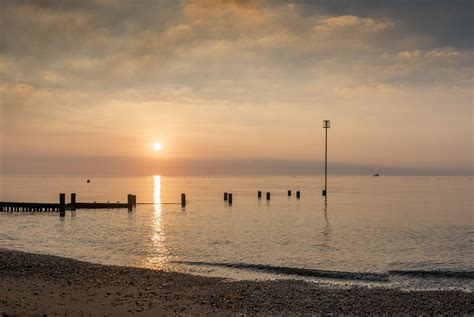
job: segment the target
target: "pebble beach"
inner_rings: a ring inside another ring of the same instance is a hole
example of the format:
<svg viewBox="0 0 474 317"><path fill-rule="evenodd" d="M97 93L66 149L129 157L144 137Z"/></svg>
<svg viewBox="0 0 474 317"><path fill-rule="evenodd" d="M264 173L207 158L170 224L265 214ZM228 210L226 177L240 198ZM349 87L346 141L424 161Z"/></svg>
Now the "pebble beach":
<svg viewBox="0 0 474 317"><path fill-rule="evenodd" d="M404 291L382 288L353 287L348 289L321 287L314 283L292 280L260 281L236 281L165 271L127 267L101 265L54 256L34 254L4 249L0 249L0 313L4 316L48 316L55 315L68 316L89 315L114 316L139 314L145 316L168 315L269 315L349 314L353 315L370 314L415 314L474 315L474 294L460 291Z"/></svg>

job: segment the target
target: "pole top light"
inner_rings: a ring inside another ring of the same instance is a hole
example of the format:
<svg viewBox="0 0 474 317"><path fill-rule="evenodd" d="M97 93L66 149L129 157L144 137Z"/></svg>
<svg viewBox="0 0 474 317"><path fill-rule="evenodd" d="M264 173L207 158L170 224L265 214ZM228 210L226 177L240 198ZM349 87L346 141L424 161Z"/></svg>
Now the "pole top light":
<svg viewBox="0 0 474 317"><path fill-rule="evenodd" d="M330 120L323 120L323 128L330 128Z"/></svg>

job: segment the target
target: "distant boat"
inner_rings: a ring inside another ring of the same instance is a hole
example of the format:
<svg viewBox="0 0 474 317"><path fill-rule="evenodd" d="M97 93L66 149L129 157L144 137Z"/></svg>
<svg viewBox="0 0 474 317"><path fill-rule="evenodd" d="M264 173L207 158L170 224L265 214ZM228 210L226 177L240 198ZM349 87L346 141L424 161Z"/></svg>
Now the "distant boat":
<svg viewBox="0 0 474 317"><path fill-rule="evenodd" d="M377 176L377 177L381 175L378 173L376 173L372 176Z"/></svg>

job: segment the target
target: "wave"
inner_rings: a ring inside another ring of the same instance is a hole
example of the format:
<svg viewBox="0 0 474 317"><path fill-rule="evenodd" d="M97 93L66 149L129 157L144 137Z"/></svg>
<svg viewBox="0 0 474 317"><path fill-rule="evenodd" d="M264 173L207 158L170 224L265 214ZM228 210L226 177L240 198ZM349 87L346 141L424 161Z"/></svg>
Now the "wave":
<svg viewBox="0 0 474 317"><path fill-rule="evenodd" d="M375 273L355 272L333 271L300 268L280 266L276 266L259 264L231 263L198 262L190 261L172 261L176 263L191 265L210 266L214 266L239 269L253 270L279 274L292 275L311 277L317 277L339 279L378 281L382 282L388 281L388 275L386 274Z"/></svg>
<svg viewBox="0 0 474 317"><path fill-rule="evenodd" d="M449 278L470 279L474 279L474 271L462 271L440 270L390 270L387 274L394 275L399 275L426 278L434 277L435 278Z"/></svg>
<svg viewBox="0 0 474 317"><path fill-rule="evenodd" d="M474 279L474 271L462 271L440 270L391 270L385 273L363 272L357 272L335 271L292 267L267 265L261 264L233 263L189 261L173 261L173 263L200 266L210 266L230 268L246 270L260 271L269 273L300 276L352 280L372 281L383 282L388 282L391 276L395 275L402 276L408 276L420 278L447 278L470 279Z"/></svg>

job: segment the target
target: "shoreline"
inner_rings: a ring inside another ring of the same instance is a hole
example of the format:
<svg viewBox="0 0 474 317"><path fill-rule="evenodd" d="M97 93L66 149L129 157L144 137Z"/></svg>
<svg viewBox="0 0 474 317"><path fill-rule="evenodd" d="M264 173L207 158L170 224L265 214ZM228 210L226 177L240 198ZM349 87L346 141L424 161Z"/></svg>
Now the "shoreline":
<svg viewBox="0 0 474 317"><path fill-rule="evenodd" d="M299 280L247 281L230 281L224 278L206 277L182 273L140 268L102 265L54 256L29 253L4 249L0 249L0 312L3 316L56 314L63 315L128 315L137 313L146 316L178 314L176 315L289 314L380 314L384 313L397 314L474 314L474 294L460 291L405 291L383 288L370 288L357 286L343 289L321 287L316 284Z"/></svg>

